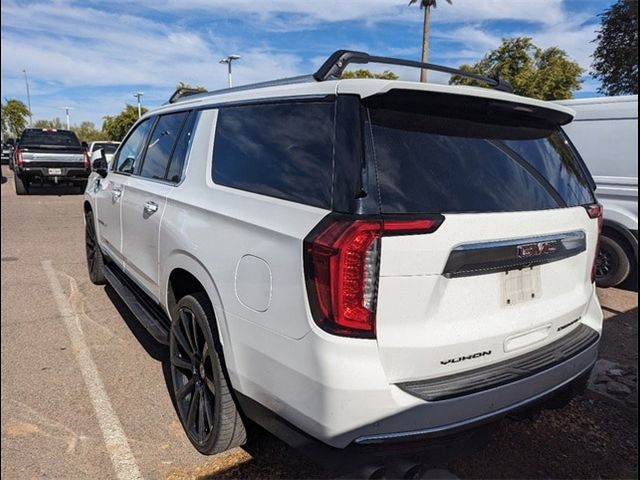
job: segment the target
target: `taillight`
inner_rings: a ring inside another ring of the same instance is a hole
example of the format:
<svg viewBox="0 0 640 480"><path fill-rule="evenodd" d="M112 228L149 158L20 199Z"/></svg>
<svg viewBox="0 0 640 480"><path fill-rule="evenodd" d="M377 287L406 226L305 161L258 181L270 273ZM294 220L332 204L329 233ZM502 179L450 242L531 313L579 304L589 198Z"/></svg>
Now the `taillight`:
<svg viewBox="0 0 640 480"><path fill-rule="evenodd" d="M90 162L89 155L87 149L84 149L83 152L83 158L84 166L85 170L90 170Z"/></svg>
<svg viewBox="0 0 640 480"><path fill-rule="evenodd" d="M436 230L445 218L440 215L418 218L404 218L400 217L386 218L359 218L334 213L327 216L320 223L307 237L304 242L304 256L307 291L314 320L324 330L338 335L367 338L375 338L375 319L380 261L381 237L390 236L431 233Z"/></svg>
<svg viewBox="0 0 640 480"><path fill-rule="evenodd" d="M593 204L585 207L588 215L592 219L597 219L598 227L598 237L597 239L595 253L592 266L591 277L592 282L596 282L596 269L597 259L599 254L600 236L602 232L603 224L603 209L602 205L598 204Z"/></svg>
<svg viewBox="0 0 640 480"><path fill-rule="evenodd" d="M24 163L21 150L18 147L15 151L15 160L16 164L20 167L22 167Z"/></svg>

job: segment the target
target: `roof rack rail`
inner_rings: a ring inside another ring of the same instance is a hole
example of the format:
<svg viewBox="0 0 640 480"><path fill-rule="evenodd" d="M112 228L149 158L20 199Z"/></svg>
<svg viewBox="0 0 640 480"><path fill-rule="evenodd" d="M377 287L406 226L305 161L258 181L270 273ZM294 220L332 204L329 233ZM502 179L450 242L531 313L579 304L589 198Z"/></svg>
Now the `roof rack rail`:
<svg viewBox="0 0 640 480"><path fill-rule="evenodd" d="M413 67L446 73L461 76L485 83L496 90L513 93L513 88L508 81L468 72L450 67L427 63L390 57L372 56L365 52L346 50L338 50L331 55L316 72L310 75L304 75L284 78L206 92L202 92L194 89L181 88L175 91L167 103L175 103L188 97L189 100L202 97L268 87L339 79L346 68L350 64L362 64L375 63Z"/></svg>
<svg viewBox="0 0 640 480"><path fill-rule="evenodd" d="M333 79L339 79L346 68L349 64L363 64L374 63L405 66L436 71L461 76L486 83L496 90L513 93L513 89L510 83L506 81L445 66L409 60L400 59L391 57L373 56L365 52L346 50L338 50L332 54L318 70L313 75L317 81L323 81Z"/></svg>

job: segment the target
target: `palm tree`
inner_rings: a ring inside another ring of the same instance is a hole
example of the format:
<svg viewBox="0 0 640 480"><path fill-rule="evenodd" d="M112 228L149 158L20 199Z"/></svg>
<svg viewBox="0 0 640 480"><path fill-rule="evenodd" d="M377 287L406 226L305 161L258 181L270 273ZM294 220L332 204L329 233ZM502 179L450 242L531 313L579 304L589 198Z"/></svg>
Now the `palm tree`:
<svg viewBox="0 0 640 480"><path fill-rule="evenodd" d="M424 10L423 36L422 49L422 57L421 61L425 64L428 60L429 41L430 19L430 11L431 7L436 8L436 4L437 0L420 0L420 8ZM427 82L427 69L421 69L420 78L420 82ZM409 6L417 2L419 0L409 0ZM448 4L452 4L452 0L446 0Z"/></svg>

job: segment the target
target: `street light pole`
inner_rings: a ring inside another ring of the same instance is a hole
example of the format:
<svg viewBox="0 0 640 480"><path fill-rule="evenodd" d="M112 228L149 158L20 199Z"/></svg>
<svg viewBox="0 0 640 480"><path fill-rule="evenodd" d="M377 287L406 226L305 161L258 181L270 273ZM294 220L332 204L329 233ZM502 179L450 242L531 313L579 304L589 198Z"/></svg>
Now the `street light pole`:
<svg viewBox="0 0 640 480"><path fill-rule="evenodd" d="M73 107L66 106L64 107L60 107L65 110L67 131L68 130L70 130L70 113L69 113L72 108Z"/></svg>
<svg viewBox="0 0 640 480"><path fill-rule="evenodd" d="M232 54L220 60L219 63L223 64L227 64L228 68L228 87L231 88L232 86L232 61L237 60L241 58L239 55Z"/></svg>
<svg viewBox="0 0 640 480"><path fill-rule="evenodd" d="M28 79L26 69L21 70L23 71L25 79L27 98L29 114L29 120L30 118L29 126L31 127L33 122L32 121L31 103L30 100L30 92Z"/></svg>
<svg viewBox="0 0 640 480"><path fill-rule="evenodd" d="M141 102L140 98L144 95L142 92L138 92L133 95L137 100L138 116L140 119L141 115Z"/></svg>

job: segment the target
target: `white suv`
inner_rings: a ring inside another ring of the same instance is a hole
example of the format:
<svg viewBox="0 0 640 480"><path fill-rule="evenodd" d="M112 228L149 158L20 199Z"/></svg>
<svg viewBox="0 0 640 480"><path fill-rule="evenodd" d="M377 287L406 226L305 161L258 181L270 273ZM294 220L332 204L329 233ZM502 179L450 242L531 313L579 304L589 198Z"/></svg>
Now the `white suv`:
<svg viewBox="0 0 640 480"><path fill-rule="evenodd" d="M98 158L85 195L86 251L92 282L109 282L156 340L169 344L174 398L178 415L190 440L201 453L215 453L244 443L246 417L275 430L283 426L335 448L427 439L484 423L570 387L586 376L596 359L602 316L592 277L602 211L594 199L592 178L560 127L573 119L570 108L512 95L503 82L482 78L495 89L381 80L339 80L348 63L383 62L420 67L419 63L338 50L314 75L190 96L175 95L170 103L143 116L125 138L110 166Z"/></svg>

